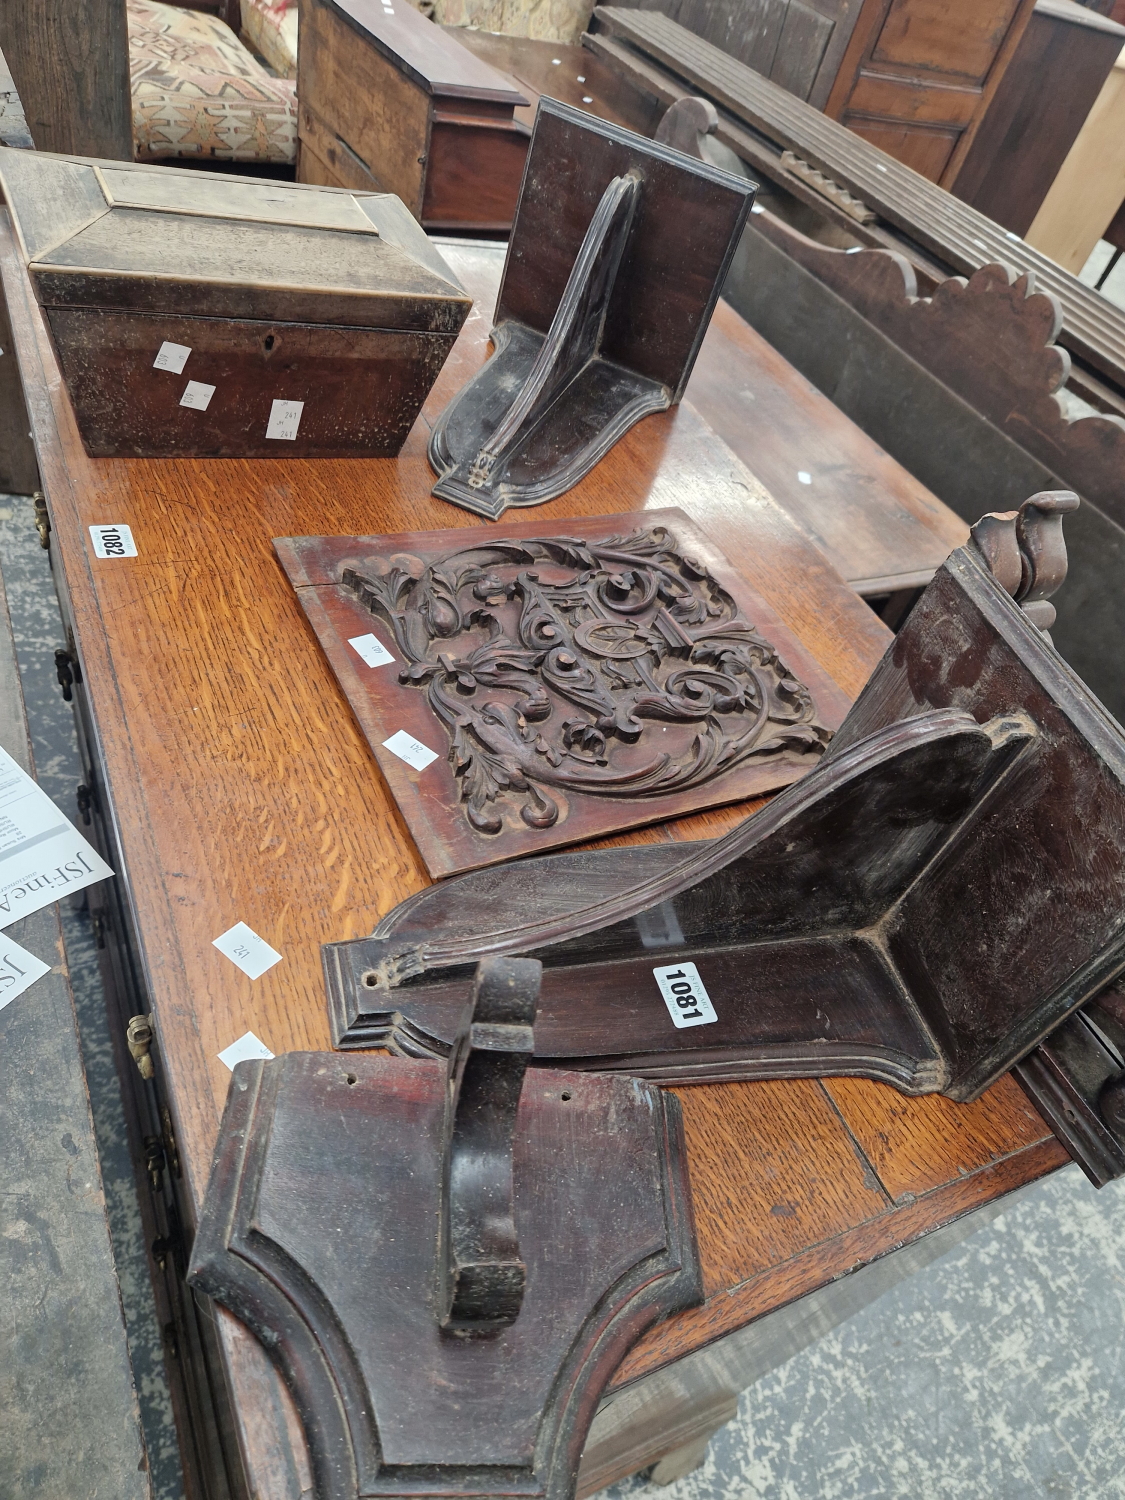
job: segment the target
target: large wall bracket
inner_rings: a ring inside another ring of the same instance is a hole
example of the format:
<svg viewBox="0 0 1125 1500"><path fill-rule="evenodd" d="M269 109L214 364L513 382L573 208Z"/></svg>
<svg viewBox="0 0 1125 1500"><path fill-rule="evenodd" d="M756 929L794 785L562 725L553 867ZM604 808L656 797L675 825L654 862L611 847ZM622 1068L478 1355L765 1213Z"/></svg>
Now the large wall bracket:
<svg viewBox="0 0 1125 1500"><path fill-rule="evenodd" d="M481 955L519 952L545 965L534 1056L538 1064L628 1071L665 1082L858 1073L911 1091L971 1099L1125 969L1125 742L1120 729L1053 649L1031 615L1049 624L1048 594L1066 572L1060 518L1077 501L1071 495L1043 495L1002 516L986 518L939 571L847 717L820 765L725 838L708 844L659 846L559 855L460 878L418 894L391 913L370 938L325 947L333 1039L339 1048L385 1045L415 1055L447 1053L456 1027L456 989ZM661 988L674 968L704 1004L685 1026Z"/></svg>

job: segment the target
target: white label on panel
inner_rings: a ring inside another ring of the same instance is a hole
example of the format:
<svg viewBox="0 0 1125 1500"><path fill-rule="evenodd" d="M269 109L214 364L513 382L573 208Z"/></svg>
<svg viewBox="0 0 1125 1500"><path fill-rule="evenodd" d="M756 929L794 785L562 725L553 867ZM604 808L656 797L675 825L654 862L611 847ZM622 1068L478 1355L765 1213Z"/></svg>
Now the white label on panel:
<svg viewBox="0 0 1125 1500"><path fill-rule="evenodd" d="M38 979L51 970L49 965L18 945L0 935L0 1009L2 1009Z"/></svg>
<svg viewBox="0 0 1125 1500"><path fill-rule="evenodd" d="M213 945L253 980L259 977L283 957L243 922L240 922L213 941Z"/></svg>
<svg viewBox="0 0 1125 1500"><path fill-rule="evenodd" d="M389 651L373 633L349 639L349 643L369 667L374 668L393 663L395 659Z"/></svg>
<svg viewBox="0 0 1125 1500"><path fill-rule="evenodd" d="M215 391L215 386L195 381L189 381L179 403L182 406L203 411L207 409Z"/></svg>
<svg viewBox="0 0 1125 1500"><path fill-rule="evenodd" d="M272 439L296 440L303 410L304 403L300 401L273 399L265 437Z"/></svg>
<svg viewBox="0 0 1125 1500"><path fill-rule="evenodd" d="M438 755L405 731L401 730L382 743L385 747L416 770L422 770L438 759Z"/></svg>
<svg viewBox="0 0 1125 1500"><path fill-rule="evenodd" d="M89 529L96 557L101 559L138 556L137 549L129 526L119 523L106 525L92 525Z"/></svg>
<svg viewBox="0 0 1125 1500"><path fill-rule="evenodd" d="M218 1057L228 1069L233 1070L237 1063L247 1060L269 1060L275 1056L252 1031L248 1031L243 1036L219 1053Z"/></svg>
<svg viewBox="0 0 1125 1500"><path fill-rule="evenodd" d="M674 1025L679 1028L715 1023L718 1018L694 963L686 963L653 969L653 973Z"/></svg>
<svg viewBox="0 0 1125 1500"><path fill-rule="evenodd" d="M191 352L191 347L171 342L164 341L153 363L153 368L178 374L182 372Z"/></svg>

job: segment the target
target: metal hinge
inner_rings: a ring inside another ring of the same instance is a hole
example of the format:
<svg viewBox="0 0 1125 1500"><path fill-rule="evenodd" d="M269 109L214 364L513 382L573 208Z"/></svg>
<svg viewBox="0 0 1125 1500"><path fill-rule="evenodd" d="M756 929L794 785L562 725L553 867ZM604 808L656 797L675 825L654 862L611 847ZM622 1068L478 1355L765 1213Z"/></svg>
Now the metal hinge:
<svg viewBox="0 0 1125 1500"><path fill-rule="evenodd" d="M76 801L78 810L84 825L88 826L91 822L92 792L90 787L83 782L76 787Z"/></svg>
<svg viewBox="0 0 1125 1500"><path fill-rule="evenodd" d="M34 523L39 536L41 548L49 549L51 528L45 497L42 491L37 491L33 494L34 514Z"/></svg>
<svg viewBox="0 0 1125 1500"><path fill-rule="evenodd" d="M126 1037L129 1050L143 1079L150 1080L154 1078L154 1066L150 1051L154 1036L150 1015L136 1015L130 1019L127 1025ZM157 1137L148 1137L146 1141L146 1156L148 1140L157 1140Z"/></svg>
<svg viewBox="0 0 1125 1500"><path fill-rule="evenodd" d="M63 700L70 703L73 698L72 689L74 678L70 653L64 648L57 648L54 654L56 669L57 679L62 691Z"/></svg>

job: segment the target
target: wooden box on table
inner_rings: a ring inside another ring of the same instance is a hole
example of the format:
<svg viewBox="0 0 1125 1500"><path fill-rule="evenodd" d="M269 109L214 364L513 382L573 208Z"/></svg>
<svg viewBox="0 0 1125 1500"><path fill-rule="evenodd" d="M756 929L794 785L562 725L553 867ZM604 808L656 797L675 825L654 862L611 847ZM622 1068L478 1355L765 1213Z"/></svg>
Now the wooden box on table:
<svg viewBox="0 0 1125 1500"><path fill-rule="evenodd" d="M213 177L156 167L2 150L0 181L38 301L43 306L86 451L94 456L391 456L398 452L451 348L472 303L401 203L389 195L358 194L236 177Z"/></svg>
<svg viewBox="0 0 1125 1500"><path fill-rule="evenodd" d="M529 103L511 81L401 0L302 0L298 70L299 134L298 180L396 194L429 230L505 231L512 223L530 136L529 125L515 118L515 110Z"/></svg>

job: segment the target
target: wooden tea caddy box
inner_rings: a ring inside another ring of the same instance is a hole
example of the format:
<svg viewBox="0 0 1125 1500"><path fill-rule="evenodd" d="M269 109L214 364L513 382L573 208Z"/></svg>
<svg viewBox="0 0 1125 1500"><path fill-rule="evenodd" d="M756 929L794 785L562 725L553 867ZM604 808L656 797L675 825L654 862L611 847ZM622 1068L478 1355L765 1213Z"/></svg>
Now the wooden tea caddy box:
<svg viewBox="0 0 1125 1500"><path fill-rule="evenodd" d="M509 78L487 64L402 0L300 0L301 43L298 64L299 139L298 180L397 195L428 230L507 231L515 214L531 130L514 112L530 103Z"/></svg>
<svg viewBox="0 0 1125 1500"><path fill-rule="evenodd" d="M94 457L392 456L398 453L469 312L471 301L404 206L392 196L0 149L0 182L31 280L51 333L85 448Z"/></svg>

